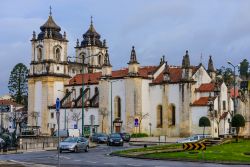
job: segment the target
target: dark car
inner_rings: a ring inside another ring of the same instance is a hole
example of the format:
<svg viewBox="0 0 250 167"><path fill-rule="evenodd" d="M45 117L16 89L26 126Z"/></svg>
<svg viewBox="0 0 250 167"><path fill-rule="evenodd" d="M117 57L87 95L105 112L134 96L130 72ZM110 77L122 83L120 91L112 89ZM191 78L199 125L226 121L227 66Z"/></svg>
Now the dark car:
<svg viewBox="0 0 250 167"><path fill-rule="evenodd" d="M123 146L123 140L120 134L118 133L113 133L109 135L107 143L108 146L117 145Z"/></svg>
<svg viewBox="0 0 250 167"><path fill-rule="evenodd" d="M96 133L94 134L90 137L92 142L102 143L106 143L108 138L108 135L107 135L103 133Z"/></svg>
<svg viewBox="0 0 250 167"><path fill-rule="evenodd" d="M130 141L130 137L131 138L129 133L120 133L121 137L122 137L123 141L128 142Z"/></svg>

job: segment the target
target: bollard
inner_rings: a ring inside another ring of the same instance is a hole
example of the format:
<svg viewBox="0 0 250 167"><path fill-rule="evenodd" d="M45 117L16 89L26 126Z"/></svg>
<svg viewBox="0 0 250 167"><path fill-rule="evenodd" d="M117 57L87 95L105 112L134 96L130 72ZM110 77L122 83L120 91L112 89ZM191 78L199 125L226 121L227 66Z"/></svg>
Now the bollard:
<svg viewBox="0 0 250 167"><path fill-rule="evenodd" d="M27 149L27 141L26 143L26 151Z"/></svg>
<svg viewBox="0 0 250 167"><path fill-rule="evenodd" d="M44 141L43 143L43 150L44 148Z"/></svg>
<svg viewBox="0 0 250 167"><path fill-rule="evenodd" d="M144 144L144 148L147 148L147 144Z"/></svg>
<svg viewBox="0 0 250 167"><path fill-rule="evenodd" d="M160 135L158 139L159 139L159 146L160 144Z"/></svg>
<svg viewBox="0 0 250 167"><path fill-rule="evenodd" d="M165 144L166 142L166 134L165 136Z"/></svg>

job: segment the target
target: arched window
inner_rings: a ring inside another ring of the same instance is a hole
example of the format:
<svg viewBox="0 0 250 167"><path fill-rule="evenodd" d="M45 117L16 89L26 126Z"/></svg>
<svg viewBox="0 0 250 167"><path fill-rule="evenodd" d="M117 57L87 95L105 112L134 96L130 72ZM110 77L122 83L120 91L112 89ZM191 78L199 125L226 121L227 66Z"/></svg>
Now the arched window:
<svg viewBox="0 0 250 167"><path fill-rule="evenodd" d="M120 118L121 120L121 98L119 97L115 97L114 102L115 114L115 118Z"/></svg>
<svg viewBox="0 0 250 167"><path fill-rule="evenodd" d="M157 108L157 128L162 128L163 122L163 118L162 105L158 105Z"/></svg>
<svg viewBox="0 0 250 167"><path fill-rule="evenodd" d="M176 124L176 108L174 104L172 104L169 106L169 110L168 113L169 117L168 122L169 120L169 125L175 126L174 125Z"/></svg>
<svg viewBox="0 0 250 167"><path fill-rule="evenodd" d="M38 48L37 58L37 62L38 60L40 62L42 59L42 48Z"/></svg>
<svg viewBox="0 0 250 167"><path fill-rule="evenodd" d="M55 54L56 61L60 61L61 59L61 53L59 48L57 48Z"/></svg>
<svg viewBox="0 0 250 167"><path fill-rule="evenodd" d="M98 65L101 65L101 55L99 55L98 58Z"/></svg>

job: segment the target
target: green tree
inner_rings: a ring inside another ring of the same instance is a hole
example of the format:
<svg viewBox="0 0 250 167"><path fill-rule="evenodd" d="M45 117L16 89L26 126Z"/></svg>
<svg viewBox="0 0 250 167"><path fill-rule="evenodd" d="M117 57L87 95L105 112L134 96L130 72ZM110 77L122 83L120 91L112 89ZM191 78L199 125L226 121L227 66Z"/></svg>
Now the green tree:
<svg viewBox="0 0 250 167"><path fill-rule="evenodd" d="M28 70L26 66L24 64L20 63L16 65L15 66L11 72L8 85L9 91L10 94L15 101L16 102L20 104L23 104L27 106L27 93L28 95L27 86L27 82Z"/></svg>
<svg viewBox="0 0 250 167"><path fill-rule="evenodd" d="M203 137L204 139L205 127L210 127L211 126L210 121L207 117L201 117L199 121L199 127L203 127Z"/></svg>
<svg viewBox="0 0 250 167"><path fill-rule="evenodd" d="M240 75L243 79L247 79L248 77L248 75L249 63L247 59L245 59L240 63L239 70Z"/></svg>
<svg viewBox="0 0 250 167"><path fill-rule="evenodd" d="M235 127L236 129L236 134L237 134L236 138L236 142L238 142L238 136L240 129L240 127L244 127L245 125L245 121L244 117L240 114L236 114L232 119L232 127Z"/></svg>
<svg viewBox="0 0 250 167"><path fill-rule="evenodd" d="M217 78L219 82L223 82L224 81L226 85L233 86L234 81L233 78L234 75L232 69L230 68L226 68L223 66L219 69L217 69L217 75L222 76L219 78Z"/></svg>

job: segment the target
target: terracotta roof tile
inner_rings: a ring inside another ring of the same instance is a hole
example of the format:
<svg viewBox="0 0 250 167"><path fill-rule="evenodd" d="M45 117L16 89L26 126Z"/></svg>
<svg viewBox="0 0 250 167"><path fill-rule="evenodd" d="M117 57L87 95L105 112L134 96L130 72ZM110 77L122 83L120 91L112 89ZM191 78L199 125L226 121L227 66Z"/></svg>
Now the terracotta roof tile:
<svg viewBox="0 0 250 167"><path fill-rule="evenodd" d="M94 84L98 84L99 81L101 77L101 72L96 72L98 73L83 74L84 80L84 84L89 84L87 83ZM156 70L157 66L144 66L139 69L139 76L146 78L147 78L149 74L150 74ZM128 74L128 68L123 68L125 69L115 70L117 71L112 71L112 78L122 78L127 76ZM78 74L71 79L70 78L69 85L74 84L74 80L77 85L82 84L82 74Z"/></svg>
<svg viewBox="0 0 250 167"><path fill-rule="evenodd" d="M212 92L214 90L215 84L213 83L203 83L205 84L201 84L200 87L195 90L198 92Z"/></svg>
<svg viewBox="0 0 250 167"><path fill-rule="evenodd" d="M8 105L19 106L23 106L19 104L18 104L15 102L11 100L3 99L5 100L0 100L0 105Z"/></svg>
<svg viewBox="0 0 250 167"><path fill-rule="evenodd" d="M170 80L170 82L175 83L180 82L182 78L182 68L179 66L169 66ZM163 82L163 73L164 71L152 82L157 84ZM192 72L193 74L197 71L198 67L199 66L192 66L194 67L190 67L192 68Z"/></svg>
<svg viewBox="0 0 250 167"><path fill-rule="evenodd" d="M190 105L195 106L208 106L208 101L209 97L201 97L197 100L195 101ZM213 101L215 98L216 97L213 97Z"/></svg>

